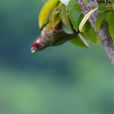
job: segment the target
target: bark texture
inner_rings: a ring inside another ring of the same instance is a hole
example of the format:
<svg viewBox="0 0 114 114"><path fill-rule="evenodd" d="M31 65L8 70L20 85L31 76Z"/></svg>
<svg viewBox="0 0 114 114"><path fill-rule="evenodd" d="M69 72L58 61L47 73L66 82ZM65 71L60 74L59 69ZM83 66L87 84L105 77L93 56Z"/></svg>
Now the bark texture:
<svg viewBox="0 0 114 114"><path fill-rule="evenodd" d="M102 25L99 31L96 31L95 23L96 23L97 18L99 14L99 13L97 10L89 19L89 21L94 29L98 34L101 42L105 50L107 55L113 66L114 66L114 45L112 41L112 39L110 35L108 30L108 26L106 21L103 21ZM83 0L75 0L79 2L78 3L81 7L84 14L85 14L92 9L96 7L98 7L97 0L88 0L88 3L84 3Z"/></svg>

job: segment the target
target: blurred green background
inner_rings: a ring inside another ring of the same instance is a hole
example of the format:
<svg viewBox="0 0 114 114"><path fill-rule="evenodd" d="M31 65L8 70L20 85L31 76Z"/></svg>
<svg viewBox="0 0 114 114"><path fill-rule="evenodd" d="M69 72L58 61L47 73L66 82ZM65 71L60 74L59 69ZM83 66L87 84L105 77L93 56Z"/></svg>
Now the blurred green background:
<svg viewBox="0 0 114 114"><path fill-rule="evenodd" d="M99 44L96 46L91 45L89 49L83 49L77 48L69 43L67 43L61 46L47 49L35 55L31 55L30 49L32 41L40 34L37 24L37 16L42 5L42 1L38 0L0 0L0 114L114 114L114 69L107 58L104 51L103 47Z"/></svg>

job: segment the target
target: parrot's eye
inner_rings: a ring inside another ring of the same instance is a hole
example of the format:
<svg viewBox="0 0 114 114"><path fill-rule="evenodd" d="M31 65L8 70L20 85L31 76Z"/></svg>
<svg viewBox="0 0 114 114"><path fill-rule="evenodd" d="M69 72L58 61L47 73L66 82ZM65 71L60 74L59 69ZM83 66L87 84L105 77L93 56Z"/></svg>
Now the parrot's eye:
<svg viewBox="0 0 114 114"><path fill-rule="evenodd" d="M37 44L36 42L32 44L31 52L34 54L35 53L36 53L39 48L40 47L38 43Z"/></svg>

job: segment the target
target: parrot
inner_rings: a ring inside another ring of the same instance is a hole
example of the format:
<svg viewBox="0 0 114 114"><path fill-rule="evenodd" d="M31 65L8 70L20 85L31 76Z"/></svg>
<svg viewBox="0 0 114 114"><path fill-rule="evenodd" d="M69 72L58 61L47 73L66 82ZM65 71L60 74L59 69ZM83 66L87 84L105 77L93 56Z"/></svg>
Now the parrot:
<svg viewBox="0 0 114 114"><path fill-rule="evenodd" d="M77 36L77 32L76 32L72 34L67 35L69 34L67 34L63 31L62 30L58 32L53 32L55 33L50 32L50 30L46 29L45 28L42 32L40 37L39 37L33 42L31 52L32 50L33 55L34 54L38 51L42 50L47 47L52 46L57 46L62 44L65 43L65 42L70 40Z"/></svg>
<svg viewBox="0 0 114 114"><path fill-rule="evenodd" d="M58 1L60 0L47 0L43 7L42 8L39 14L38 21L39 27L41 31L41 35L33 41L31 49L32 53L34 54L38 51L42 50L47 47L52 46L57 46L62 44L72 39L78 35L78 32L74 31L69 34L65 33L61 25L62 21L62 18L60 16L61 14L60 13L63 6L63 4ZM66 23L69 23L69 27L70 25L70 23L68 22Z"/></svg>
<svg viewBox="0 0 114 114"><path fill-rule="evenodd" d="M51 46L58 46L63 44L68 41L69 41L75 45L79 47L87 48L89 46L82 34L81 34L79 30L76 30L74 29L69 17L67 9L65 5L58 0L47 0L41 9L41 10L38 17L38 21L39 29L41 30L41 34L34 40L32 44L31 49L32 54L36 54L35 53L44 49Z"/></svg>

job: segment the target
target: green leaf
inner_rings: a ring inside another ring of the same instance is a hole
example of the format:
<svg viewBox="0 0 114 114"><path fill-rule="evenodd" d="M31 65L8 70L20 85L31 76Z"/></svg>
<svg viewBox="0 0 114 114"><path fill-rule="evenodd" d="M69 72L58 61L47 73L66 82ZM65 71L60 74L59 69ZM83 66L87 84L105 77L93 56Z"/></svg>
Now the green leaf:
<svg viewBox="0 0 114 114"><path fill-rule="evenodd" d="M91 28L91 23L90 25L89 21L87 21L84 26L83 29L84 32L88 32Z"/></svg>
<svg viewBox="0 0 114 114"><path fill-rule="evenodd" d="M107 19L109 32L111 36L113 41L114 41L114 12L110 12L108 15Z"/></svg>
<svg viewBox="0 0 114 114"><path fill-rule="evenodd" d="M70 20L67 13L66 6L62 6L60 14L61 19L62 23L62 27L64 31L65 32L69 34L72 34L73 32Z"/></svg>
<svg viewBox="0 0 114 114"><path fill-rule="evenodd" d="M81 10L80 7L75 0L70 0L70 1L67 7L68 13L72 24L75 30L78 31L79 25L82 18L82 14L83 15Z"/></svg>
<svg viewBox="0 0 114 114"><path fill-rule="evenodd" d="M103 21L106 17L109 12L110 11L106 11L102 13L98 16L96 23L96 30L98 31L100 28Z"/></svg>
<svg viewBox="0 0 114 114"><path fill-rule="evenodd" d="M112 8L114 12L114 3L112 3Z"/></svg>
<svg viewBox="0 0 114 114"><path fill-rule="evenodd" d="M68 34L72 34L74 32L72 30L68 28L69 27L64 25L64 24L62 24L62 28L64 32Z"/></svg>
<svg viewBox="0 0 114 114"><path fill-rule="evenodd" d="M99 3L98 9L100 13L104 12L106 8L106 5L102 3L100 5Z"/></svg>
<svg viewBox="0 0 114 114"><path fill-rule="evenodd" d="M91 27L88 32L84 32L84 34L88 40L95 44L98 43L99 39L98 36L92 27Z"/></svg>

